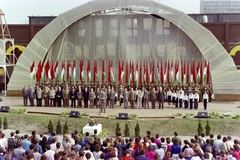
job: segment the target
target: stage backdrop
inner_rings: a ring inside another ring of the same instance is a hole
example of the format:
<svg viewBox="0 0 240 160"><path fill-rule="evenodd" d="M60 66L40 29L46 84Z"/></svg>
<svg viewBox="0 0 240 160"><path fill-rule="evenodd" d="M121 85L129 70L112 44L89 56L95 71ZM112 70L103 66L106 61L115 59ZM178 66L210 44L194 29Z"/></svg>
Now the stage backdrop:
<svg viewBox="0 0 240 160"><path fill-rule="evenodd" d="M107 59L111 58L113 61L113 70L116 78L117 74L118 60L130 61L145 60L151 61L152 60L156 61L162 59L163 62L167 60L207 60L211 65L211 75L213 83L213 89L216 94L240 94L240 79L236 68L232 59L213 35L209 31L182 12L161 4L155 1L143 0L95 0L82 5L60 15L36 35L30 43L19 59L12 76L8 85L8 90L20 90L23 85L34 84L29 75L29 70L34 60L37 65L41 60L45 63L49 60L58 60L59 64L58 68L61 68L62 60L71 60L71 64L75 59L78 66L81 58L85 59L84 69L86 69L86 61L90 60L93 64L94 59L98 60L98 64L101 65L100 61L102 58ZM104 15L105 11L116 15ZM102 68L99 65L98 69ZM80 75L78 70L77 75Z"/></svg>

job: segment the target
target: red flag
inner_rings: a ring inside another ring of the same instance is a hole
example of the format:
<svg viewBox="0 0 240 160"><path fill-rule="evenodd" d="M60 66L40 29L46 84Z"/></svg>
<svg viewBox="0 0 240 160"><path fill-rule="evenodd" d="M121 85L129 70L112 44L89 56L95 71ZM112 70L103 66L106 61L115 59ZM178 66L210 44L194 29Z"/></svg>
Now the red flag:
<svg viewBox="0 0 240 160"><path fill-rule="evenodd" d="M171 68L170 65L170 61L168 59L168 65L166 73L167 71L167 84L170 84L170 72Z"/></svg>
<svg viewBox="0 0 240 160"><path fill-rule="evenodd" d="M191 75L191 67L189 59L187 62L187 75L186 73L187 79L187 83L190 83L190 76L188 75Z"/></svg>
<svg viewBox="0 0 240 160"><path fill-rule="evenodd" d="M210 70L210 62L208 60L207 65L207 83L206 81L207 84L211 83L211 82L210 76L211 77L210 73L211 75Z"/></svg>
<svg viewBox="0 0 240 160"><path fill-rule="evenodd" d="M140 72L139 81L141 85L142 83L142 59L140 62Z"/></svg>
<svg viewBox="0 0 240 160"><path fill-rule="evenodd" d="M104 59L102 59L102 84L104 84L105 76L105 70Z"/></svg>
<svg viewBox="0 0 240 160"><path fill-rule="evenodd" d="M125 82L128 83L128 60L126 63L126 71Z"/></svg>
<svg viewBox="0 0 240 160"><path fill-rule="evenodd" d="M83 59L80 59L79 67L80 71L80 81L82 82L83 77L82 72L83 74Z"/></svg>
<svg viewBox="0 0 240 160"><path fill-rule="evenodd" d="M58 78L58 60L57 60L54 66L54 76L57 80Z"/></svg>
<svg viewBox="0 0 240 160"><path fill-rule="evenodd" d="M203 73L202 66L202 64L203 66L202 61L200 61L200 80L199 84L202 84Z"/></svg>
<svg viewBox="0 0 240 160"><path fill-rule="evenodd" d="M42 64L41 59L38 64L38 67L36 75L36 80L39 81L41 80L42 66Z"/></svg>
<svg viewBox="0 0 240 160"><path fill-rule="evenodd" d="M160 72L160 76L161 82L163 85L164 79L163 68L162 61L161 59L160 62L160 66L159 64Z"/></svg>
<svg viewBox="0 0 240 160"><path fill-rule="evenodd" d="M96 83L97 79L96 81L97 77L97 62L98 61L94 60L94 79L93 77L94 81L93 79L94 83Z"/></svg>
<svg viewBox="0 0 240 160"><path fill-rule="evenodd" d="M111 60L109 58L108 63L108 83L111 83Z"/></svg>
<svg viewBox="0 0 240 160"><path fill-rule="evenodd" d="M196 72L195 64L195 60L193 60L192 65L192 73L193 77L193 81L196 85L196 74L195 70Z"/></svg>
<svg viewBox="0 0 240 160"><path fill-rule="evenodd" d="M152 82L155 83L155 79L154 72L155 74L154 70L155 66L154 68L154 60L152 63Z"/></svg>
<svg viewBox="0 0 240 160"><path fill-rule="evenodd" d="M51 73L51 78L53 81L55 77L55 73L54 68L55 70L54 62L52 60Z"/></svg>
<svg viewBox="0 0 240 160"><path fill-rule="evenodd" d="M88 79L88 83L90 83L91 79L91 71L90 60L89 58L88 63L87 69L88 77L87 75Z"/></svg>
<svg viewBox="0 0 240 160"><path fill-rule="evenodd" d="M70 63L68 59L67 61L67 77L66 81L70 80L69 79L69 73Z"/></svg>
<svg viewBox="0 0 240 160"><path fill-rule="evenodd" d="M118 68L118 78L119 84L122 84L121 79L121 69L122 71L121 67L121 63L119 59Z"/></svg>
<svg viewBox="0 0 240 160"><path fill-rule="evenodd" d="M149 76L148 65L148 61L146 61L146 79L147 85L149 82Z"/></svg>
<svg viewBox="0 0 240 160"><path fill-rule="evenodd" d="M50 69L50 65L49 60L48 60L44 68L45 70L45 74L47 78L49 77L48 73Z"/></svg>

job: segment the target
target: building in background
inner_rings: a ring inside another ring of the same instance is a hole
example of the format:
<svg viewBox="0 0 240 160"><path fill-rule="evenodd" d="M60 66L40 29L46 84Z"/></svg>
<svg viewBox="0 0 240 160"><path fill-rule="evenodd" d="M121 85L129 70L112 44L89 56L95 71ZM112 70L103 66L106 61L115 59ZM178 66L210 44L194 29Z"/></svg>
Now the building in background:
<svg viewBox="0 0 240 160"><path fill-rule="evenodd" d="M240 13L240 0L200 0L200 13Z"/></svg>

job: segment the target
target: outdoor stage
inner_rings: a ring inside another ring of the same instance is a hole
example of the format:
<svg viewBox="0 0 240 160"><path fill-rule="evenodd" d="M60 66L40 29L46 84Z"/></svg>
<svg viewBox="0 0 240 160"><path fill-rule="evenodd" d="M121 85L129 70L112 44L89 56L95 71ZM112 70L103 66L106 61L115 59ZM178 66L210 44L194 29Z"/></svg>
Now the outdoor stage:
<svg viewBox="0 0 240 160"><path fill-rule="evenodd" d="M99 109L74 108L52 107L29 107L31 106L25 107L23 105L23 101L21 97L1 97L3 101L1 103L0 101L0 106L9 106L11 110L12 109L26 108L29 114L30 113L39 113L60 115L62 112L71 111L78 111L81 113L88 113L90 116L95 118L100 117L105 117L110 114L126 113L131 114L137 114L139 118L167 118L172 117L173 114L180 113L192 113L196 116L198 112L206 112L203 108L203 103L199 103L199 108L198 110L192 109L194 110L186 109L182 108L182 109L177 108L173 108L173 106L168 106L166 102L165 105L165 109L125 109L122 107L117 106L115 109L108 109L107 107L106 113L102 114L99 114ZM233 116L237 114L240 114L240 108L237 107L240 106L240 102L235 102L237 101L232 102L218 101L208 102L208 107L207 112L209 113L213 111L222 114L231 112L232 116Z"/></svg>

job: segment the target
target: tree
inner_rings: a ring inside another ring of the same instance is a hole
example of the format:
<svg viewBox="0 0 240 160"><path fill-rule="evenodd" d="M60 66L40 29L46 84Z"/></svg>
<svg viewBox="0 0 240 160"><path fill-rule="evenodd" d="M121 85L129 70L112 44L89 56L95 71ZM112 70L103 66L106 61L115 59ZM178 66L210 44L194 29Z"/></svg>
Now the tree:
<svg viewBox="0 0 240 160"><path fill-rule="evenodd" d="M6 117L5 115L3 125L3 129L8 129L8 122Z"/></svg>
<svg viewBox="0 0 240 160"><path fill-rule="evenodd" d="M60 120L59 119L56 127L56 132L57 134L61 134L62 127L61 126Z"/></svg>
<svg viewBox="0 0 240 160"><path fill-rule="evenodd" d="M198 129L198 135L200 136L203 132L203 128L200 120L199 119L198 127L197 131Z"/></svg>
<svg viewBox="0 0 240 160"><path fill-rule="evenodd" d="M138 121L137 122L137 123L135 127L135 137L138 137L140 134L140 129Z"/></svg>
<svg viewBox="0 0 240 160"><path fill-rule="evenodd" d="M63 134L68 134L68 128L67 119L65 119L65 123L63 129Z"/></svg>
<svg viewBox="0 0 240 160"><path fill-rule="evenodd" d="M48 133L52 133L53 131L53 124L51 120L50 119L48 126Z"/></svg>
<svg viewBox="0 0 240 160"><path fill-rule="evenodd" d="M2 127L2 119L0 117L0 130Z"/></svg>
<svg viewBox="0 0 240 160"><path fill-rule="evenodd" d="M118 121L116 125L115 132L116 136L118 136L118 134L121 130L119 122Z"/></svg>
<svg viewBox="0 0 240 160"><path fill-rule="evenodd" d="M211 126L210 128L209 120L207 120L207 123L205 127L206 131L206 135L210 135L211 131Z"/></svg>
<svg viewBox="0 0 240 160"><path fill-rule="evenodd" d="M127 121L125 124L125 127L124 131L125 137L129 137L130 135L130 131Z"/></svg>

